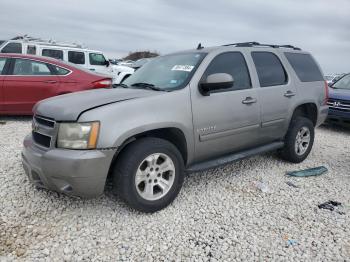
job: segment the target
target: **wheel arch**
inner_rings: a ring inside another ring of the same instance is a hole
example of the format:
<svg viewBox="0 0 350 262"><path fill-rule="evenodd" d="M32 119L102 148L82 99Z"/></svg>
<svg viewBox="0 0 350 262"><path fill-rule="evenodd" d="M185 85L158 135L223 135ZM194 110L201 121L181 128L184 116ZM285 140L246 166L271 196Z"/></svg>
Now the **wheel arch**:
<svg viewBox="0 0 350 262"><path fill-rule="evenodd" d="M296 106L293 111L293 113L290 120L291 121L297 117L300 116L305 117L311 120L314 126L315 127L317 123L318 115L318 108L315 102L306 102Z"/></svg>

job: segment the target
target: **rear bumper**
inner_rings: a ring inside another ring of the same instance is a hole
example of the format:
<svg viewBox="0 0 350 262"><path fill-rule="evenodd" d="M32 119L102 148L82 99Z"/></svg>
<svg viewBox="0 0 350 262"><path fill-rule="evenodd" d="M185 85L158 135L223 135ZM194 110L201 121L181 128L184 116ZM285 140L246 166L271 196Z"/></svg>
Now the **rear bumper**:
<svg viewBox="0 0 350 262"><path fill-rule="evenodd" d="M327 106L321 106L319 109L319 113L317 121L316 126L319 126L325 122L327 118L329 110L329 107Z"/></svg>
<svg viewBox="0 0 350 262"><path fill-rule="evenodd" d="M30 181L37 186L66 194L88 198L95 197L103 193L106 180L115 151L113 150L74 150L56 149L45 151L36 146L33 141L31 134L24 139L24 147L22 151L22 161L24 169Z"/></svg>

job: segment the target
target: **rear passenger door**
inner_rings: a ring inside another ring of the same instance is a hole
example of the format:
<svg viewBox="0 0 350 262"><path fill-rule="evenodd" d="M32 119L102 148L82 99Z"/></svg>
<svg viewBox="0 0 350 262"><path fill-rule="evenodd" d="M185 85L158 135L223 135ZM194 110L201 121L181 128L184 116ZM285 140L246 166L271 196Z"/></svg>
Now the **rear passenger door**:
<svg viewBox="0 0 350 262"><path fill-rule="evenodd" d="M258 139L258 133L260 126L260 112L259 103L257 97L256 89L252 88L250 76L244 55L240 52L225 52L214 57L207 67L202 76L197 76L199 83L205 79L209 75L217 73L226 73L232 75L234 79L234 83L232 88L211 92L209 96L202 96L198 90L198 86L191 87L191 92L195 140L196 160L199 161L227 153L241 150L256 144Z"/></svg>
<svg viewBox="0 0 350 262"><path fill-rule="evenodd" d="M283 137L288 127L289 115L296 100L296 88L289 78L286 70L280 59L276 53L267 51L253 51L251 54L257 75L258 94L261 110L261 124L260 141L265 142L270 142Z"/></svg>
<svg viewBox="0 0 350 262"><path fill-rule="evenodd" d="M3 83L5 71L6 68L5 67L7 59L3 57L0 57L0 112L3 112L4 110L3 105L4 101L3 94Z"/></svg>
<svg viewBox="0 0 350 262"><path fill-rule="evenodd" d="M48 64L42 62L29 59L16 58L12 60L10 74L4 78L3 86L4 110L10 113L17 114L31 114L33 106L39 101L52 96L56 94L59 85L59 81L56 75L51 70Z"/></svg>

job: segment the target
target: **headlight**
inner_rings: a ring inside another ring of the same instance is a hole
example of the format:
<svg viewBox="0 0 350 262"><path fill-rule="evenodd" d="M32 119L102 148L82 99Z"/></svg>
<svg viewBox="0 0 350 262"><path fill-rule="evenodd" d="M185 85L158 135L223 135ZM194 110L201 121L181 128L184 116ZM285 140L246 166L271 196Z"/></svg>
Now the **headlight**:
<svg viewBox="0 0 350 262"><path fill-rule="evenodd" d="M100 123L98 122L88 122L86 123L60 123L59 128L57 144L58 148L75 149L92 149L96 148L99 131Z"/></svg>

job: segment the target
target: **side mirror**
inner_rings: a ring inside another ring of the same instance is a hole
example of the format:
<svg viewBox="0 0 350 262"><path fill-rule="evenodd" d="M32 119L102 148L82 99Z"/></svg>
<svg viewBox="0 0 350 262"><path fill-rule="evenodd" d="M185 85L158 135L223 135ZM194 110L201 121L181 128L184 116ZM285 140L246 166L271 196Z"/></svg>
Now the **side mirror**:
<svg viewBox="0 0 350 262"><path fill-rule="evenodd" d="M223 89L228 89L232 87L234 83L234 79L233 78L230 74L224 73L216 73L208 76L204 81L199 84L199 90L201 94L205 96L209 96L211 91L213 91Z"/></svg>
<svg viewBox="0 0 350 262"><path fill-rule="evenodd" d="M110 64L110 61L109 60L105 60L105 65L107 68Z"/></svg>

